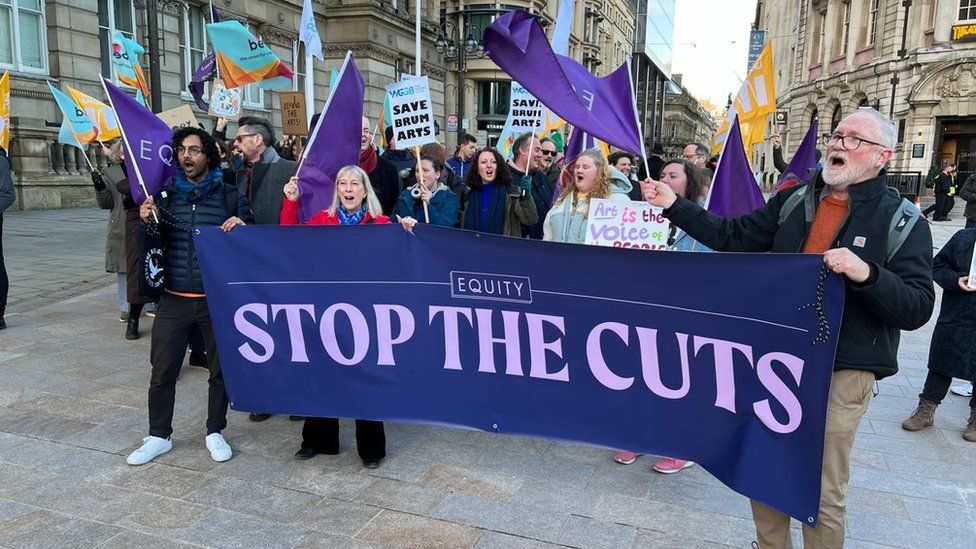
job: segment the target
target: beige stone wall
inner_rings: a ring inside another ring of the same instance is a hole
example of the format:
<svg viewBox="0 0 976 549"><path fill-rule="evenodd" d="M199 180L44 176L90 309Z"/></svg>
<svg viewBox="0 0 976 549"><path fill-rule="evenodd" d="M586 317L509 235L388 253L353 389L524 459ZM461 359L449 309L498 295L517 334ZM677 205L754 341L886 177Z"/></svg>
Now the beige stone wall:
<svg viewBox="0 0 976 549"><path fill-rule="evenodd" d="M788 154L799 144L809 124L812 111L818 109L822 133L829 131L832 111L839 106L842 117L850 114L864 101L869 105L876 105L897 123L904 121L904 140L898 144L891 166L892 170L927 172L937 156L936 117L976 117L976 85L970 86L969 74L976 76L976 43L948 43L948 29L956 22L958 0L916 0L909 9L904 55L899 57L906 15L901 0L879 0L877 40L871 45L868 37L871 0L851 0L851 35L848 52L835 56L812 51L817 14L825 11L828 24L824 42L830 47L843 39L841 22L845 0L814 0L805 2L774 0L763 3L760 23L773 39L777 82L777 100L780 109L789 110L789 124L783 131ZM924 158L911 159L912 144L925 144ZM756 154L771 153L767 145L757 148Z"/></svg>

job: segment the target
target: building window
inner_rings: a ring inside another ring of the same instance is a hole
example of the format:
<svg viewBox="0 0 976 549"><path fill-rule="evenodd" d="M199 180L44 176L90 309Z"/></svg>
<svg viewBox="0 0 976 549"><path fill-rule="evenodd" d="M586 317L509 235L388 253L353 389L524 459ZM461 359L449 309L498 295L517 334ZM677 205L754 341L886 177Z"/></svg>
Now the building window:
<svg viewBox="0 0 976 549"><path fill-rule="evenodd" d="M810 119L808 125L812 125L814 121L817 121L819 117L818 108L814 107L811 113Z"/></svg>
<svg viewBox="0 0 976 549"><path fill-rule="evenodd" d="M47 68L46 29L43 0L0 0L0 16L3 20L0 24L0 67L24 72L45 73Z"/></svg>
<svg viewBox="0 0 976 549"><path fill-rule="evenodd" d="M503 117L507 116L509 111L511 84L509 81L483 81L478 83L478 114L482 116L494 116Z"/></svg>
<svg viewBox="0 0 976 549"><path fill-rule="evenodd" d="M905 138L906 126L906 120L903 118L898 120L897 139L897 143L900 144L904 143Z"/></svg>
<svg viewBox="0 0 976 549"><path fill-rule="evenodd" d="M182 11L182 23L180 31L180 46L181 76L185 87L190 81L194 72L202 62L206 52L205 27L204 10L198 6L189 6L188 9ZM205 97L209 97L209 83L205 83Z"/></svg>
<svg viewBox="0 0 976 549"><path fill-rule="evenodd" d="M879 0L871 0L870 6L868 34L867 33L868 41L868 45L875 45L877 38L879 6Z"/></svg>
<svg viewBox="0 0 976 549"><path fill-rule="evenodd" d="M848 52L850 33L851 4L848 2L844 4L843 22L842 31L842 45L840 53L842 56Z"/></svg>
<svg viewBox="0 0 976 549"><path fill-rule="evenodd" d="M99 35L101 54L102 75L108 78L114 78L112 60L112 35L115 30L120 31L126 37L137 41L134 33L135 27L135 18L132 0L98 0L98 11Z"/></svg>
<svg viewBox="0 0 976 549"><path fill-rule="evenodd" d="M976 0L960 0L959 14L958 19L960 21L965 21L976 20Z"/></svg>
<svg viewBox="0 0 976 549"><path fill-rule="evenodd" d="M835 131L837 127L841 122L842 114L840 105L836 105L831 116L830 127L831 132Z"/></svg>
<svg viewBox="0 0 976 549"><path fill-rule="evenodd" d="M399 81L406 77L411 77L415 76L415 59L398 58L395 65L396 81Z"/></svg>
<svg viewBox="0 0 976 549"><path fill-rule="evenodd" d="M670 128L670 138L672 141L676 139L677 135L677 124L676 122L672 122Z"/></svg>
<svg viewBox="0 0 976 549"><path fill-rule="evenodd" d="M811 65L818 65L822 63L823 53L822 47L823 47L825 27L825 14L818 14L814 17L813 37L811 51L813 56L811 60Z"/></svg>
<svg viewBox="0 0 976 549"><path fill-rule="evenodd" d="M293 91L304 91L306 69L305 71L306 56L305 45L298 40L294 40L292 50L292 61L291 66L294 72L293 85Z"/></svg>

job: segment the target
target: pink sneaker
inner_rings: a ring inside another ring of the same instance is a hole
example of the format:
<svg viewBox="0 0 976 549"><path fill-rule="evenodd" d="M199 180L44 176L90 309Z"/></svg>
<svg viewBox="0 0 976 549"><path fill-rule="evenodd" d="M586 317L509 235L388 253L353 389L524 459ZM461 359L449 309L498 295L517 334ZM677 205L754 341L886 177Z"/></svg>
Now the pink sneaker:
<svg viewBox="0 0 976 549"><path fill-rule="evenodd" d="M627 465L632 464L640 454L628 451L622 450L616 452L613 457L614 461L620 464Z"/></svg>
<svg viewBox="0 0 976 549"><path fill-rule="evenodd" d="M695 465L695 462L691 461L686 461L674 458L665 457L656 462L652 469L660 473L669 474L676 473L684 469L689 468Z"/></svg>

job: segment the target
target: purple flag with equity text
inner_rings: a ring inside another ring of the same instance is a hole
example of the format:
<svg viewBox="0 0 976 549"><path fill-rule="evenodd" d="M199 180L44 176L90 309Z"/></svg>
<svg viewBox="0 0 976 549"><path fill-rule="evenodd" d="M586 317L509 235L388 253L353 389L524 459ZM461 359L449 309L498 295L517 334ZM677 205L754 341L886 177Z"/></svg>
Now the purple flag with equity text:
<svg viewBox="0 0 976 549"><path fill-rule="evenodd" d="M299 202L299 221L303 223L331 204L334 192L336 176L340 167L359 164L364 94L364 81L353 60L351 52L347 52L335 86L311 134L298 170Z"/></svg>
<svg viewBox="0 0 976 549"><path fill-rule="evenodd" d="M176 169L171 144L173 132L163 121L133 98L110 82L102 78L103 85L111 107L115 112L120 127L125 149L124 160L129 176L133 199L138 204L144 202L148 195L155 195L168 183Z"/></svg>
<svg viewBox="0 0 976 549"><path fill-rule="evenodd" d="M808 180L810 171L816 168L816 149L818 142L819 124L817 119L814 118L809 129L788 165L785 171L779 176L774 194L780 190L784 184L791 183L804 182Z"/></svg>
<svg viewBox="0 0 976 549"><path fill-rule="evenodd" d="M501 16L484 31L483 44L491 59L551 110L570 123L597 138L626 151L643 155L642 138L637 118L628 62L606 77L598 78L573 59L554 53L541 26L533 16L523 11L512 11Z"/></svg>
<svg viewBox="0 0 976 549"><path fill-rule="evenodd" d="M751 171L742 140L738 117L735 116L711 185L707 209L709 213L729 218L736 217L750 213L763 206L765 202L761 192Z"/></svg>

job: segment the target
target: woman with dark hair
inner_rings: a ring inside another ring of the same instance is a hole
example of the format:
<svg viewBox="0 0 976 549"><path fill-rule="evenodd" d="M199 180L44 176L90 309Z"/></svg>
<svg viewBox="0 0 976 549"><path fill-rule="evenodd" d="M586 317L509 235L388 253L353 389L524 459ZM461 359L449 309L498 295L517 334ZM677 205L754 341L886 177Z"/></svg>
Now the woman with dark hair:
<svg viewBox="0 0 976 549"><path fill-rule="evenodd" d="M498 235L521 237L523 227L532 225L538 222L538 213L532 196L520 185L512 182L510 173L500 153L491 147L478 152L475 156L475 162L465 181L470 190L469 197L461 216L461 228Z"/></svg>
<svg viewBox="0 0 976 549"><path fill-rule="evenodd" d="M442 182L441 177L444 171L448 171L437 158L430 156L422 156L418 172L420 181L413 184L402 192L393 213L394 217L413 217L419 221L445 227L455 227L458 219L459 209L458 198L447 185ZM429 221L425 221L425 214L429 217ZM426 213L423 203L427 204Z"/></svg>
<svg viewBox="0 0 976 549"><path fill-rule="evenodd" d="M676 159L666 162L663 166L661 172L661 181L673 189L675 193L690 200L703 207L707 196L709 181L709 176L706 171L683 159ZM695 240L682 230L672 225L668 242L670 250L685 251L709 252L713 250Z"/></svg>
<svg viewBox="0 0 976 549"><path fill-rule="evenodd" d="M130 314L130 307L128 297L131 288L128 283L127 266L125 259L125 232L126 205L119 188L120 183L128 186L127 176L121 166L121 138L108 145L102 144L102 152L108 162L108 166L104 172L92 171L90 177L96 192L97 205L102 209L110 210L105 251L105 272L117 273L118 289L118 307L121 321L126 323L125 338L130 340L139 339L138 312L133 318ZM138 279L134 288L138 290Z"/></svg>

